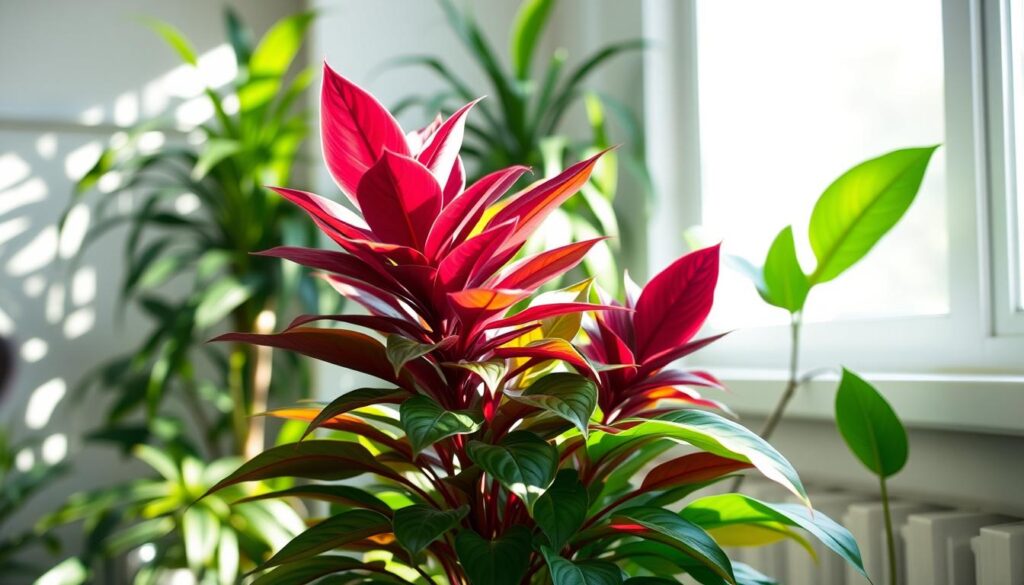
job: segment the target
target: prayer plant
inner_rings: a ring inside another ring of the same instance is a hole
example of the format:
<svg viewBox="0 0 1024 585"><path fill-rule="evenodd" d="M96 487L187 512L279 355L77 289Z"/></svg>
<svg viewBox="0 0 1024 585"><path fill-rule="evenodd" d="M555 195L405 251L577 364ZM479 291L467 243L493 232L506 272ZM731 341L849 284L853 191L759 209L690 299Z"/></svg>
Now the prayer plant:
<svg viewBox="0 0 1024 585"><path fill-rule="evenodd" d="M505 197L527 168L501 169L464 188L458 155L471 102L440 123L407 134L372 96L325 66L322 96L322 138L327 168L359 214L330 199L284 187L274 190L303 209L337 246L336 250L280 247L260 252L316 269L342 295L365 308L365 314L303 315L278 334L230 333L218 340L286 349L373 376L379 384L347 391L323 407L304 405L268 414L309 423L304 440L272 448L254 457L211 488L206 498L241 485L290 477L310 481L282 491L251 491L253 497L322 500L325 515L263 563L255 583L306 583L330 576L331 582L508 585L524 583L583 584L677 584L684 574L704 584L773 582L743 564L731 562L721 546L749 541L751 534L791 538L805 545L809 533L861 570L860 552L848 531L811 507L797 473L782 455L755 434L719 412L719 403L701 397L695 389L720 386L711 374L674 368L672 363L715 340L695 338L711 308L719 267L719 247L700 249L677 260L642 288L627 283L624 303L603 297L588 281L557 291L534 294L542 285L578 264L597 239L575 243L509 263L537 227L586 182L600 154ZM738 494L711 495L680 504L685 497L730 475L751 468L787 488L800 503L766 503ZM313 327L314 321L328 321L341 326Z"/></svg>

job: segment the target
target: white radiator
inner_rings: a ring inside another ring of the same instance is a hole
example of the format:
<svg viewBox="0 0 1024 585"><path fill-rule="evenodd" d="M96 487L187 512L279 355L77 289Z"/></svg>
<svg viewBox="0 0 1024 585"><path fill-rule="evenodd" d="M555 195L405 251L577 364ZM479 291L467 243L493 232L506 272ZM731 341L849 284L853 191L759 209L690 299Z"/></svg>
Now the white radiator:
<svg viewBox="0 0 1024 585"><path fill-rule="evenodd" d="M890 583L888 575L888 556L881 504L868 495L838 491L814 491L809 492L814 507L849 528L859 544L866 569L875 585L1024 585L1024 520L967 510L949 510L927 504L904 501L892 502L891 507L896 535L896 552L900 583ZM818 561L814 561L803 548L794 543L781 543L759 548L731 549L730 553L735 559L746 563L787 585L864 585L868 582L832 553L815 542ZM747 480L742 491L753 497L767 501L782 501L790 498L776 484Z"/></svg>

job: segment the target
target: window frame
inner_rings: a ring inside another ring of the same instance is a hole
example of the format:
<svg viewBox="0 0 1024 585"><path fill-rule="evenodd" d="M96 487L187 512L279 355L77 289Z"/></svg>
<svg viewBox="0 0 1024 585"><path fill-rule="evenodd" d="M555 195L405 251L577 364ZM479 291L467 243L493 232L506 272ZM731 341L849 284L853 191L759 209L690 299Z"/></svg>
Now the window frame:
<svg viewBox="0 0 1024 585"><path fill-rule="evenodd" d="M1008 0L941 0L943 42L947 184L947 228L949 235L949 312L943 315L836 321L803 325L800 361L804 371L824 366L846 365L872 377L899 408L908 423L929 427L964 428L982 431L1024 433L1024 420L1007 420L1004 408L1024 413L1024 329L1024 314L1010 328L999 308L1010 295L995 262L1007 268L1005 223L994 219L1007 217L1005 171L992 163L1006 154L1000 146L1003 118L1002 73L1003 34L992 34L1003 22ZM649 273L654 273L684 251L681 231L701 222L701 204L696 1L644 0L644 34L656 48L648 51L645 63L645 105L649 160L656 196L648 234ZM694 356L689 364L712 369L735 393L727 401L741 413L767 414L781 390L788 358L788 333L782 325L738 330ZM832 391L798 393L791 412L816 418L832 416ZM969 417L952 405L961 403L966 388L970 388ZM945 414L936 411L935 400L947 405ZM810 386L832 385L826 381Z"/></svg>

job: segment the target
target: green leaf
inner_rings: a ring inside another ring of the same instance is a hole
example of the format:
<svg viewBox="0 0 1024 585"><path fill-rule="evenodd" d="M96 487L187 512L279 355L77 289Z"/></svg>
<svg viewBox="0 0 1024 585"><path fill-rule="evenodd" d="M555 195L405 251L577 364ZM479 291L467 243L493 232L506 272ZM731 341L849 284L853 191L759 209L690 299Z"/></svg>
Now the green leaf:
<svg viewBox="0 0 1024 585"><path fill-rule="evenodd" d="M217 559L216 566L219 579L222 584L229 584L236 583L238 579L240 556L238 537L234 530L228 526L223 526L220 531L219 542L217 546Z"/></svg>
<svg viewBox="0 0 1024 585"><path fill-rule="evenodd" d="M215 325L224 319L235 309L251 297L256 287L250 282L244 282L232 277L223 277L203 292L195 312L195 323L197 328L203 329Z"/></svg>
<svg viewBox="0 0 1024 585"><path fill-rule="evenodd" d="M189 567L194 571L198 571L212 560L218 544L220 527L217 519L211 511L201 506L191 506L184 511L182 519L182 535Z"/></svg>
<svg viewBox="0 0 1024 585"><path fill-rule="evenodd" d="M282 490L264 493L244 498L234 503L238 504L253 501L290 497L323 501L344 506L373 510L386 515L391 514L391 509L383 500L364 490L351 486L331 484L307 484Z"/></svg>
<svg viewBox="0 0 1024 585"><path fill-rule="evenodd" d="M616 517L623 517L649 530L651 534L636 534L678 548L730 583L735 583L730 559L702 528L672 512L664 509L651 507L635 507L616 512Z"/></svg>
<svg viewBox="0 0 1024 585"><path fill-rule="evenodd" d="M434 344L425 344L417 342L400 335L388 335L386 340L387 344L386 347L387 357L394 369L396 377L400 373L405 364L411 361L428 354L439 347L452 343L446 339Z"/></svg>
<svg viewBox="0 0 1024 585"><path fill-rule="evenodd" d="M465 505L453 510L438 510L431 506L416 504L395 511L393 520L395 537L403 547L415 556L448 531L454 529L467 514L470 509Z"/></svg>
<svg viewBox="0 0 1024 585"><path fill-rule="evenodd" d="M845 173L829 186L816 203L810 219L809 238L818 263L809 280L812 285L828 281L838 276L866 255L875 244L900 220L915 198L930 160L937 146L897 150L860 164Z"/></svg>
<svg viewBox="0 0 1024 585"><path fill-rule="evenodd" d="M198 64L195 52L187 38L175 27L165 22L156 19L146 18L141 21L162 37L169 46L175 50L183 61L193 66Z"/></svg>
<svg viewBox="0 0 1024 585"><path fill-rule="evenodd" d="M242 143L236 140L223 138L211 138L206 141L199 157L191 173L191 178L195 181L199 181L205 178L211 170L223 161L242 152L245 147Z"/></svg>
<svg viewBox="0 0 1024 585"><path fill-rule="evenodd" d="M866 467L883 478L888 478L901 470L908 460L908 441L907 434L900 420L890 405L873 386L854 373L844 368L835 402L836 422L840 433L851 450Z"/></svg>
<svg viewBox="0 0 1024 585"><path fill-rule="evenodd" d="M586 488L579 479L578 472L572 468L559 471L553 483L536 502L534 509L535 520L548 539L553 550L560 551L578 531L586 519L589 502Z"/></svg>
<svg viewBox="0 0 1024 585"><path fill-rule="evenodd" d="M313 526L292 540L262 565L263 569L308 558L359 540L391 531L392 527L390 520L382 514L368 510L349 510L331 517Z"/></svg>
<svg viewBox="0 0 1024 585"><path fill-rule="evenodd" d="M532 433L524 431L517 431L509 434L496 445L473 441L468 445L468 453L471 459L507 489L523 500L532 516L535 502L553 482L558 465L558 453L555 447Z"/></svg>
<svg viewBox="0 0 1024 585"><path fill-rule="evenodd" d="M491 361L469 362L464 361L456 362L445 362L441 365L461 368L472 372L482 380L486 388L492 393L497 391L508 369L506 360L489 360Z"/></svg>
<svg viewBox="0 0 1024 585"><path fill-rule="evenodd" d="M82 585L90 581L90 571L82 561L75 557L70 557L62 561L50 569L39 578L35 583L42 584L77 585Z"/></svg>
<svg viewBox="0 0 1024 585"><path fill-rule="evenodd" d="M449 412L427 396L418 395L403 402L400 408L400 420L414 452L418 453L442 439L455 435L475 432L483 424L483 418L477 413L470 411Z"/></svg>
<svg viewBox="0 0 1024 585"><path fill-rule="evenodd" d="M615 564L604 561L592 561L574 562L561 557L547 547L543 547L542 552L548 565L553 585L621 585L623 582L621 570Z"/></svg>
<svg viewBox="0 0 1024 585"><path fill-rule="evenodd" d="M345 393L324 407L320 412L309 424L303 433L300 440L305 438L327 421L337 416L351 411L360 408L377 404L399 402L409 396L409 392L398 388L361 388Z"/></svg>
<svg viewBox="0 0 1024 585"><path fill-rule="evenodd" d="M225 8L225 23L226 31L238 64L241 68L247 66L251 55L254 43L252 30L243 22L234 8L227 6Z"/></svg>
<svg viewBox="0 0 1024 585"><path fill-rule="evenodd" d="M679 410L641 423L615 434L610 434L603 431L592 433L587 443L588 457L594 462L622 449L633 448L662 438L690 444L697 448L723 457L751 463L766 477L778 483L806 502L807 496L797 473L788 460L763 439L741 425L714 413L697 410Z"/></svg>
<svg viewBox="0 0 1024 585"><path fill-rule="evenodd" d="M339 555L326 555L308 559L302 562L279 567L261 576L254 581L252 585L305 585L325 576L342 572L364 569L370 564L356 559Z"/></svg>
<svg viewBox="0 0 1024 585"><path fill-rule="evenodd" d="M532 384L521 394L505 393L513 400L551 412L573 424L583 435L587 437L589 421L597 407L597 389L592 381L578 374L565 372L559 372L546 375Z"/></svg>
<svg viewBox="0 0 1024 585"><path fill-rule="evenodd" d="M518 585L527 572L531 553L531 535L529 529L521 525L514 525L494 541L485 539L472 530L463 530L456 535L455 548L460 562L472 585Z"/></svg>
<svg viewBox="0 0 1024 585"><path fill-rule="evenodd" d="M526 0L521 5L514 20L510 36L510 54L514 73L519 80L524 81L529 79L533 54L538 44L538 39L549 18L551 10L554 5L554 0Z"/></svg>
<svg viewBox="0 0 1024 585"><path fill-rule="evenodd" d="M396 477L394 472L377 461L367 449L358 443L332 440L311 440L298 443L282 445L266 450L242 465L233 473L219 482L208 491L208 495L229 486L244 482L284 477L327 480L338 480L352 478L367 472L391 478Z"/></svg>
<svg viewBox="0 0 1024 585"><path fill-rule="evenodd" d="M805 506L792 504L770 504L739 494L723 494L701 498L691 503L680 513L681 517L709 530L726 526L775 522L804 529L816 538L864 575L862 559L857 543L849 532L820 511L809 511Z"/></svg>
<svg viewBox="0 0 1024 585"><path fill-rule="evenodd" d="M802 311L810 286L807 277L802 271L797 257L792 227L787 225L777 236L770 247L763 269L763 288L759 288L759 292L764 300L770 304L787 310L791 313Z"/></svg>
<svg viewBox="0 0 1024 585"><path fill-rule="evenodd" d="M248 112L265 104L278 94L282 79L298 52L308 29L314 18L313 12L304 12L284 18L271 27L260 41L253 52L249 64L250 79L239 91L240 111Z"/></svg>

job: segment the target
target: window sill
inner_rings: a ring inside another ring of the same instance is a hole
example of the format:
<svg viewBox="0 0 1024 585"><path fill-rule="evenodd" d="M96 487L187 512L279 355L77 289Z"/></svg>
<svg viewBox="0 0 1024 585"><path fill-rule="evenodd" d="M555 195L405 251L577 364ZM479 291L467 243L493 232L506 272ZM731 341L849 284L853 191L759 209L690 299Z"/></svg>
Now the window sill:
<svg viewBox="0 0 1024 585"><path fill-rule="evenodd" d="M991 434L1024 436L1024 376L944 375L916 374L878 374L864 373L864 377L873 383L888 400L907 426L914 428L961 431ZM712 371L729 389L727 396L710 396L722 400L740 415L766 416L775 406L785 384L785 373L777 370L726 369L716 368ZM834 415L834 399L838 378L837 373L827 373L806 384L799 389L787 409L786 417L814 420L832 420Z"/></svg>

